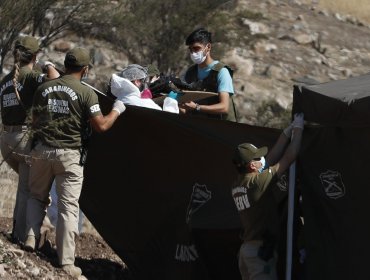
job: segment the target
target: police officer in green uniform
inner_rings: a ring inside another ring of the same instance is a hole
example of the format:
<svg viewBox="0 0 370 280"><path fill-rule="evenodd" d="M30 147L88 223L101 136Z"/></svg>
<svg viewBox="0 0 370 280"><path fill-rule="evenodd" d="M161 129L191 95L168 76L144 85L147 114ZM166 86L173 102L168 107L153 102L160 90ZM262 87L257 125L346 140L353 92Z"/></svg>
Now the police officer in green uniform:
<svg viewBox="0 0 370 280"><path fill-rule="evenodd" d="M35 146L31 152L32 163L29 176L30 194L27 210L27 238L24 249L31 251L35 250L40 237L40 230L45 214L51 184L55 177L58 200L58 221L56 231L56 242L59 264L68 274L74 277L80 276L82 272L80 268L75 266L75 237L78 233L79 198L82 186L83 174L83 167L80 163L80 150L82 143L82 135L89 122L94 130L98 132L103 132L109 129L125 109L123 102L118 100L113 105L111 112L103 117L99 104L97 94L91 89L81 83L82 76L86 76L91 66L89 53L86 49L78 47L73 49L66 54L64 62L66 74L57 79L44 83L36 91L33 103L33 126L35 138Z"/></svg>
<svg viewBox="0 0 370 280"><path fill-rule="evenodd" d="M234 91L232 80L232 71L228 66L217 60L214 60L211 56L211 52L212 38L211 33L203 28L200 28L195 30L187 37L186 42L190 52L190 57L194 64L185 72L185 81L190 84L196 84L196 88L199 90L218 93L218 96L204 99L196 103L191 101L182 105L182 113L191 112L194 114L206 115L207 117L233 121L237 121L237 113L233 99Z"/></svg>
<svg viewBox="0 0 370 280"><path fill-rule="evenodd" d="M296 158L299 152L304 123L303 118L303 113L295 116L294 120L289 127L284 130L269 153L267 155L267 147L258 148L250 143L244 143L237 146L235 154L234 162L238 171L239 175L235 184L232 188L232 194L235 204L240 215L243 228L243 243L240 249L239 256L239 267L243 280L271 280L276 279L276 245L279 230L277 202L274 195L274 188L278 188L275 184L277 180L289 167ZM292 142L290 141L293 132Z"/></svg>
<svg viewBox="0 0 370 280"><path fill-rule="evenodd" d="M35 89L48 78L56 78L60 75L55 69L53 64L49 62L43 64L46 74L33 70L36 60L36 56L40 49L37 39L31 36L18 37L15 43L13 52L14 60L14 67L12 71L1 80L0 85L0 91L1 113L3 127L3 131L1 137L1 152L4 159L9 165L19 176L16 200L13 216L13 229L11 235L13 242L25 242L26 220L26 209L29 192L28 184L29 166L26 160L30 150L30 145L28 129L27 117L31 107Z"/></svg>

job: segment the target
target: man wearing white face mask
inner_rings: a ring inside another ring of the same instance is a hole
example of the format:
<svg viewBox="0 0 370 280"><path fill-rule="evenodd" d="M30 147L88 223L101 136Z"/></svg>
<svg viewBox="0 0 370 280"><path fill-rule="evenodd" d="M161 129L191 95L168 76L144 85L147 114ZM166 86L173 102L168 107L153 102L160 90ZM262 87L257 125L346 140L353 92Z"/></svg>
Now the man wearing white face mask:
<svg viewBox="0 0 370 280"><path fill-rule="evenodd" d="M294 120L282 133L269 153L267 155L267 147L258 148L250 143L244 143L237 146L233 161L236 166L239 175L232 189L232 195L241 218L243 229L243 243L240 249L239 256L239 267L243 280L272 280L277 279L276 272L276 262L277 260L276 251L278 239L279 227L278 205L273 192L273 188L277 188L276 183L278 179L289 167L298 155L304 125L303 114L295 115ZM291 143L289 141L293 132L293 137Z"/></svg>
<svg viewBox="0 0 370 280"><path fill-rule="evenodd" d="M190 52L190 57L194 64L185 72L185 81L190 84L196 84L198 90L213 92L218 93L218 96L205 99L197 103L191 101L182 105L182 112L185 113L191 112L197 114L205 115L208 117L232 121L237 121L237 116L233 98L234 90L232 80L232 75L233 71L226 65L219 61L212 58L211 55L212 37L210 32L202 28L199 28L194 31L187 37L186 42Z"/></svg>

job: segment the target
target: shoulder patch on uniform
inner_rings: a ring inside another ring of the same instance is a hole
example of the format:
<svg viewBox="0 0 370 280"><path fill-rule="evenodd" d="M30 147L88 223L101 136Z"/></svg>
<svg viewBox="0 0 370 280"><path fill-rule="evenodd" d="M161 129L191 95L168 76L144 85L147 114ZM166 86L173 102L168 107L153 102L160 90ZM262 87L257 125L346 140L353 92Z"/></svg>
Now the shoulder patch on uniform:
<svg viewBox="0 0 370 280"><path fill-rule="evenodd" d="M42 83L45 75L47 74L42 73L44 74L40 74L37 78L37 81L38 83Z"/></svg>

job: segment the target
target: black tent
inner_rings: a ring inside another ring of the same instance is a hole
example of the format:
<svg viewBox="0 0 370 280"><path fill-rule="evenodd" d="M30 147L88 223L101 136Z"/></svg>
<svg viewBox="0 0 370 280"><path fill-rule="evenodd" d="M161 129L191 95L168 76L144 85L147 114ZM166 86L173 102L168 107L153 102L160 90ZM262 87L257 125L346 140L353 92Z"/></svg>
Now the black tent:
<svg viewBox="0 0 370 280"><path fill-rule="evenodd" d="M128 266L135 279L240 279L237 263L237 254L241 241L238 235L232 237L225 235L224 241L218 244L218 249L228 252L229 256L220 256L218 265L206 270L203 257L199 253L192 240L191 229L193 223L208 230L211 237L214 230L239 230L240 226L239 217L232 199L230 188L237 174L231 161L234 147L241 142L251 142L257 145L271 146L277 138L279 130L270 129L192 116L179 115L136 107L129 107L108 132L101 134L94 134L91 140L85 168L85 177L80 202L82 209L102 236ZM105 111L109 110L112 104L103 98L101 102ZM217 278L209 276L211 272L219 274Z"/></svg>
<svg viewBox="0 0 370 280"><path fill-rule="evenodd" d="M340 280L355 279L369 279L368 264L368 253L370 249L370 224L366 219L366 213L370 211L369 205L370 191L368 184L369 177L367 173L370 166L367 156L370 152L370 74L316 85L299 87L295 85L293 102L294 112L303 112L308 123L305 128L299 163L300 179L302 190L303 209L305 225L305 244L307 256L306 263L307 279L323 280L332 279Z"/></svg>

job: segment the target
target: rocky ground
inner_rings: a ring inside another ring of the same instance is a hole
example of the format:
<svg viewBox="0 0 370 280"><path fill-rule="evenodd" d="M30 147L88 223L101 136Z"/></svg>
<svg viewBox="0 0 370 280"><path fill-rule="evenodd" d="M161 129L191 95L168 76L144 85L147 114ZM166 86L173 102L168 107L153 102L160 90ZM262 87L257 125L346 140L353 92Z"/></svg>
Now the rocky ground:
<svg viewBox="0 0 370 280"><path fill-rule="evenodd" d="M38 253L30 253L22 250L20 246L12 243L8 240L7 235L11 228L12 222L10 218L0 218L0 279L7 280L34 279L52 280L73 279L58 268L55 249L53 248L55 243L55 235L52 229L48 237L52 245L48 247L48 242ZM76 239L76 265L81 267L84 276L79 278L80 280L87 279L97 280L100 279L108 280L129 279L128 272L124 264L114 252L110 248L100 236L92 234L83 233Z"/></svg>
<svg viewBox="0 0 370 280"><path fill-rule="evenodd" d="M227 42L231 49L221 60L229 64L236 70L234 75L235 87L238 93L238 104L243 116L242 122L263 125L270 123L262 123L259 109L265 101L274 100L283 110L288 109L292 101L292 87L295 79L304 78L314 79L320 82L347 78L370 72L370 28L369 23L361 22L352 16L338 14L321 9L313 4L314 1L239 0L237 10L250 10L263 16L257 19L240 16L245 30L246 38L254 35L252 43L246 44L247 39L237 40L241 34L234 30L226 30L231 38L236 38ZM69 279L56 265L55 252L37 253L24 252L19 246L7 241L6 234L11 228L11 219L2 216L10 217L10 192L4 190L3 184L11 179L3 177L5 173L1 173L0 214L0 279ZM77 256L76 263L81 267L87 279L128 279L128 274L124 264L99 235L92 233L82 233L77 240ZM57 61L64 57L64 53L56 51L66 45L81 44L91 47L96 57L96 64L91 73L90 79L98 88L106 82L109 76L121 66L129 63L123 54L117 53L109 45L91 42L87 39L75 38L68 42L60 40L52 44L44 56L49 60ZM53 243L54 235L52 231L50 237ZM2 209L7 205L7 212Z"/></svg>
<svg viewBox="0 0 370 280"><path fill-rule="evenodd" d="M262 19L252 19L242 18L243 24L251 33L259 36L248 46L237 46L231 50L224 60L237 69L235 73L235 85L239 93L240 109L244 117L243 121L252 124L261 124L259 120L260 116L256 110L261 102L273 99L283 108L289 108L292 101L292 88L296 79L305 78L314 79L321 82L348 78L369 72L370 66L370 43L368 39L370 34L369 23L361 22L351 15L342 15L325 10L312 3L320 1L256 1L240 0L238 10L246 9L262 14Z"/></svg>

